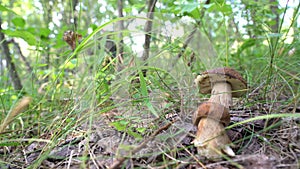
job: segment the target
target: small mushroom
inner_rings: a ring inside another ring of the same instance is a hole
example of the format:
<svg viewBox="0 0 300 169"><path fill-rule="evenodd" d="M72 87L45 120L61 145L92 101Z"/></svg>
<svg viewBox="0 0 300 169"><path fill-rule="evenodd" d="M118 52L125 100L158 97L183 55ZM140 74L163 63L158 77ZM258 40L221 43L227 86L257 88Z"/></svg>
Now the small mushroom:
<svg viewBox="0 0 300 169"><path fill-rule="evenodd" d="M207 94L211 93L211 97L208 101L213 102L219 103L228 108L232 105L232 97L239 97L245 94L247 87L247 83L239 73L233 69L231 68L225 67L223 68L218 68L211 70L206 71L204 72L195 79L195 83L199 86L200 89L200 93Z"/></svg>
<svg viewBox="0 0 300 169"><path fill-rule="evenodd" d="M224 126L228 125L230 121L229 109L217 103L209 102L203 102L198 108L195 112L193 116L193 124L198 127L195 140L194 139L193 143L197 148L199 154L205 156L209 158L216 158L220 156L223 152L230 156L236 156L232 150L229 146L231 142L224 130Z"/></svg>

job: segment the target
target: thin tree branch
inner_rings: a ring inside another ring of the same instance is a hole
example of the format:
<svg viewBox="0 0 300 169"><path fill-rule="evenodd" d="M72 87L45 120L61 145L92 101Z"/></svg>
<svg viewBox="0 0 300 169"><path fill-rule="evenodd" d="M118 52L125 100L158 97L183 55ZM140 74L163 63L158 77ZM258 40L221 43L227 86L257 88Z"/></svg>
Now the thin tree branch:
<svg viewBox="0 0 300 169"><path fill-rule="evenodd" d="M180 58L186 49L191 40L197 29L197 26L198 28L201 24L201 22L200 21L196 21L196 25L193 30L189 35L184 44L183 45L182 49L184 50L180 50L180 52L177 56L177 58ZM200 14L200 18L204 18L203 17L205 13L205 9L204 7ZM205 3L207 6L210 2L210 0L207 0Z"/></svg>
<svg viewBox="0 0 300 169"><path fill-rule="evenodd" d="M238 23L236 22L234 16L231 21L232 26L235 28L235 33L238 39L240 39L242 36L240 32L238 27Z"/></svg>
<svg viewBox="0 0 300 169"><path fill-rule="evenodd" d="M130 24L134 21L137 21L135 19L131 19L130 21L129 19L124 27L125 28L127 29ZM138 13L138 15L142 13L140 12L143 12L145 8L145 6L143 6L143 7L139 9L137 13ZM131 3L131 1L128 1L130 7L131 6L135 4Z"/></svg>
<svg viewBox="0 0 300 169"><path fill-rule="evenodd" d="M14 44L15 48L16 48L18 53L19 53L20 58L22 59L25 64L27 68L28 73L33 75L32 76L40 85L40 82L34 72L33 69L30 64L25 57L22 52L20 48L20 45L12 39L11 42L12 43Z"/></svg>
<svg viewBox="0 0 300 169"><path fill-rule="evenodd" d="M203 17L205 13L205 9L204 7L200 14L200 20L198 21L196 21L196 25L194 26L193 30L188 36L183 45L182 50L180 50L180 51L177 55L176 57L177 59L172 66L172 68L174 67L177 62L179 58L181 58L187 47L191 41L193 37L197 30L197 27L200 27L201 23L200 21ZM210 3L210 0L207 0L205 3L206 5Z"/></svg>
<svg viewBox="0 0 300 169"><path fill-rule="evenodd" d="M196 32L197 28L197 26L195 26L193 30L189 35L183 45L182 50L180 50L180 52L178 54L176 58L180 58L183 54L186 49L192 38Z"/></svg>

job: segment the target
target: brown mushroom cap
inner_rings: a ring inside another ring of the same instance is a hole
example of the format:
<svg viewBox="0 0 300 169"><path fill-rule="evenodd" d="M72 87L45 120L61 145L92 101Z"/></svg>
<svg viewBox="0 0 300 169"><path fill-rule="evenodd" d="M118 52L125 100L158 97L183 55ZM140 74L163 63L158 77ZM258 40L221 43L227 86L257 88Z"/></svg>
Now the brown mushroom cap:
<svg viewBox="0 0 300 169"><path fill-rule="evenodd" d="M206 71L204 72L195 79L195 83L200 86L200 93L207 94L211 93L212 88L212 84L220 82L226 82L230 84L231 84L232 90L232 96L235 97L239 97L243 95L246 91L247 87L247 83L239 73L233 69L231 68L226 67L222 68L218 68L211 70Z"/></svg>
<svg viewBox="0 0 300 169"><path fill-rule="evenodd" d="M226 126L230 123L230 118L229 109L220 104L212 102L203 102L194 113L193 118L193 124L197 126L201 118L206 117L204 118L209 118L213 119L222 123Z"/></svg>

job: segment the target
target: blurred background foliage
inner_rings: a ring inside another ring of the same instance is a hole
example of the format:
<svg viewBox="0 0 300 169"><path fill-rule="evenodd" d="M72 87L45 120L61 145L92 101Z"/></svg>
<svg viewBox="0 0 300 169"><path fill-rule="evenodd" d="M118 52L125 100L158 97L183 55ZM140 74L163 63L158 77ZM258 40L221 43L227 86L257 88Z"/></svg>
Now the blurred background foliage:
<svg viewBox="0 0 300 169"><path fill-rule="evenodd" d="M147 61L136 65L148 63L152 66L161 68L166 71L173 71L173 75L193 77L206 69L221 66L227 66L235 68L240 71L247 80L250 86L257 86L263 82L265 87L278 81L287 82L282 84L289 86L286 92L295 94L299 90L294 83L299 84L299 3L295 1L282 1L270 0L258 1L254 0L248 1L229 1L223 0L201 1L186 0L182 1L166 0L156 2L150 49L151 57ZM143 50L144 36L144 25L146 21L147 5L145 1L136 0L120 1L123 3L122 10L125 18L123 31L119 29L118 0L80 0L65 1L57 0L39 0L13 1L3 0L0 7L2 31L8 44L12 61L16 66L16 71L22 84L22 91L31 95L35 96L43 83L47 83L45 90L59 93L63 85L67 90L72 87L84 86L84 78L94 72L98 80L95 88L101 89L105 86L102 80L109 81L116 79L120 73L116 73L114 69L103 64L103 62L107 62L107 55L101 47L105 42L98 38L111 39L119 46L117 50L119 53L120 41L126 42L121 47L125 49L122 54L124 58L123 67L127 67L131 62L139 62ZM20 88L13 90L12 79L9 75L8 64L3 51L1 47L2 55L0 65L1 90L2 100L11 101L15 100L20 93ZM78 57L74 57L70 48L63 39L64 32L71 29L90 41L89 43L75 52ZM175 64L182 62L177 70L173 70ZM185 65L186 72L181 72L182 65ZM4 96L8 96L12 98L7 100ZM122 32L122 39L118 35ZM11 104L2 104L4 107ZM191 39L186 45L187 39ZM92 32L96 33L89 37ZM105 27L100 27L106 23Z"/></svg>

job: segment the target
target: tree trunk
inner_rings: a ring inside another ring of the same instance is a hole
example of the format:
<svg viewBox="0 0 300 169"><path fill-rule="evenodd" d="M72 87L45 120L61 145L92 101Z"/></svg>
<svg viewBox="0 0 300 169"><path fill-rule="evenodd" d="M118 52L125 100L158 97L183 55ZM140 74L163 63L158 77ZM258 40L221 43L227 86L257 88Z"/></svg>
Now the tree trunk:
<svg viewBox="0 0 300 169"><path fill-rule="evenodd" d="M11 55L9 51L8 43L5 39L5 37L1 30L2 30L2 26L1 28L2 23L2 19L0 16L0 40L2 43L1 48L2 46L3 51L6 61L8 69L9 76L13 86L15 90L22 90L23 86L22 87L21 81L17 73L15 65L13 62Z"/></svg>
<svg viewBox="0 0 300 169"><path fill-rule="evenodd" d="M50 6L49 1L44 0L43 2L42 0L42 5L44 10L44 14L43 16L45 21L45 25L47 25L47 27L52 20L52 13L53 5L51 5ZM43 58L42 56L42 64L43 62L46 66L42 68L45 70L49 70L50 68L50 45L48 44L47 44L45 49L44 47L45 54ZM49 76L47 76L41 81L46 82L49 80ZM45 38L49 39L49 36L45 37Z"/></svg>
<svg viewBox="0 0 300 169"><path fill-rule="evenodd" d="M152 21L154 17L155 5L157 1L158 0L149 0L148 5L148 12L147 16L148 20L146 22L145 27L144 29L146 34L145 35L144 49L142 57L142 59L145 63L146 61L149 57L150 42L151 38L152 25ZM146 70L143 70L143 75L146 76Z"/></svg>
<svg viewBox="0 0 300 169"><path fill-rule="evenodd" d="M272 13L276 15L275 20L275 24L273 25L271 25L272 32L274 33L278 33L279 29L279 17L278 8L278 4L275 5L274 3L276 3L276 0L270 0L271 5L272 4L270 8L271 8Z"/></svg>
<svg viewBox="0 0 300 169"><path fill-rule="evenodd" d="M72 8L73 12L73 16L74 26L74 31L76 32L78 28L78 13L76 9L77 3L78 5L78 0L73 0L72 6L73 4L73 10Z"/></svg>
<svg viewBox="0 0 300 169"><path fill-rule="evenodd" d="M123 46L124 47L123 35L122 31L124 30L124 20L120 20L118 23L119 29L119 40L118 47L117 58L118 56L117 61L117 69L118 71L122 69L121 65L119 64L122 64L124 50ZM124 1L122 0L118 0L118 14L119 18L123 18L124 17L123 12Z"/></svg>

